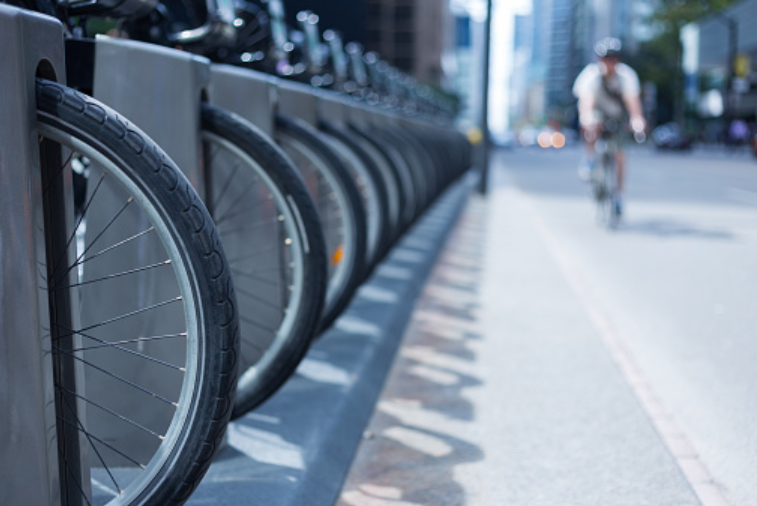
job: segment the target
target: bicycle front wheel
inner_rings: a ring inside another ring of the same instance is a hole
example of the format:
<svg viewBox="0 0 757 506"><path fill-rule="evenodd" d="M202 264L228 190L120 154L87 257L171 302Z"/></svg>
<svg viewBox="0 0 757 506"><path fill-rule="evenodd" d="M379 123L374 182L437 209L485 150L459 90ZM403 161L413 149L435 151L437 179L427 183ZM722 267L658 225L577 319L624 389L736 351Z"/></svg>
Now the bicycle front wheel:
<svg viewBox="0 0 757 506"><path fill-rule="evenodd" d="M316 205L324 233L328 264L328 276L326 298L320 328L325 329L336 319L348 304L357 285L361 281L367 245L367 233L366 216L358 189L349 172L318 131L301 121L280 116L276 120L276 141L293 161L303 179Z"/></svg>
<svg viewBox="0 0 757 506"><path fill-rule="evenodd" d="M609 153L603 153L598 157L599 165L595 170L594 192L597 208L597 220L600 225L611 228L615 226L616 220L614 205L616 182L615 161L613 155Z"/></svg>
<svg viewBox="0 0 757 506"><path fill-rule="evenodd" d="M241 341L240 373L233 417L237 417L259 405L283 385L303 358L315 334L325 298L327 269L325 246L317 211L304 183L284 153L262 133L240 118L214 106L204 104L202 108L202 134L206 172L207 202L228 253L240 309Z"/></svg>
<svg viewBox="0 0 757 506"><path fill-rule="evenodd" d="M231 411L237 376L238 320L230 272L219 237L202 202L176 166L148 137L104 105L56 83L37 80L37 118L42 174L46 267L42 284L47 287L50 311L49 329L54 378L57 425L58 464L64 505L105 505L182 504L201 480L221 442ZM63 191L73 179L74 199Z"/></svg>

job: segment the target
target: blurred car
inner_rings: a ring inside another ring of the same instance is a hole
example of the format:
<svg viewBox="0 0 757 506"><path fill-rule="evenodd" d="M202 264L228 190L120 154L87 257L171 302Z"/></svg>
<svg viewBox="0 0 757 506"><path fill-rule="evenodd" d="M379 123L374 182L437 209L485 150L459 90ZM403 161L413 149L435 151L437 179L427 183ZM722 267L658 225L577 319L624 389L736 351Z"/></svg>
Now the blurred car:
<svg viewBox="0 0 757 506"><path fill-rule="evenodd" d="M693 141L692 137L685 133L681 127L676 123L671 122L659 126L654 129L651 136L653 143L658 149L681 150L691 149Z"/></svg>

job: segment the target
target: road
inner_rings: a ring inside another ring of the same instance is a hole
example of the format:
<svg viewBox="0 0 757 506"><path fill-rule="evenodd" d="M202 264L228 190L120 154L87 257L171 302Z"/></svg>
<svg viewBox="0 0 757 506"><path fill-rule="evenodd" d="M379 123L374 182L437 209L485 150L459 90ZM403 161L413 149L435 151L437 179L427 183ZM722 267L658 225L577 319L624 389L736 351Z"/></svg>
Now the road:
<svg viewBox="0 0 757 506"><path fill-rule="evenodd" d="M454 231L424 291L343 490L339 506L749 506L757 504L757 313L757 161L744 155L730 157L721 153L661 154L638 148L631 151L625 217L617 231L600 228L586 186L576 178L580 149L541 150L537 148L494 152L491 161L491 183L488 198L473 197Z"/></svg>
<svg viewBox="0 0 757 506"><path fill-rule="evenodd" d="M741 506L757 504L757 280L757 160L711 152L672 154L637 149L630 154L626 215L616 232L598 228L586 190L574 174L580 152L575 149L564 152L525 150L495 154L494 191L508 188L520 197L585 305L599 317L606 338L628 351L659 404L691 446L686 452L696 455L732 505Z"/></svg>

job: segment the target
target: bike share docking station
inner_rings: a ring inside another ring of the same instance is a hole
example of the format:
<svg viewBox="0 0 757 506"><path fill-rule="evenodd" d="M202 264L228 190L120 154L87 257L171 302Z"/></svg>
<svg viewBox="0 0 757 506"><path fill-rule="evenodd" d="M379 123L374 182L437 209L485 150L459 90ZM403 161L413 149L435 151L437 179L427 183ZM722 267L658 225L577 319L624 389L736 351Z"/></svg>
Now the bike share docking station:
<svg viewBox="0 0 757 506"><path fill-rule="evenodd" d="M273 137L274 131L274 112L277 100L277 93L276 78L264 73L223 64L212 64L211 69L210 103L238 115L257 127L269 137Z"/></svg>
<svg viewBox="0 0 757 506"><path fill-rule="evenodd" d="M69 218L68 227L73 224L72 208L65 206L64 195L71 195L71 179L65 177L61 184L50 185L48 191L56 193L55 208L43 208L43 182L46 178L40 167L40 147L36 131L35 76L65 82L63 35L61 23L53 18L0 4L0 31L4 40L0 47L0 74L3 78L0 100L0 261L0 393L0 471L5 480L0 491L0 504L8 506L35 504L55 506L60 504L60 495L53 376L52 347L49 319L50 302L43 278L47 275L46 242L55 233L45 227L46 213L59 212L58 218Z"/></svg>
<svg viewBox="0 0 757 506"><path fill-rule="evenodd" d="M136 41L100 36L93 41L82 41L86 46L79 50L89 52L89 61L93 62L92 79L88 86L95 98L118 111L146 133L173 159L209 208L222 206L223 202L213 202L213 164L217 161L202 127L202 101L237 112L241 118L254 119L259 131L270 134L273 130L273 108L275 89L270 76L223 65L211 65L208 59L185 52ZM236 237L223 242L228 258L242 258L249 250L250 243L267 239L258 231L243 238ZM111 431L108 427L98 427L100 432L108 434L109 438L132 448L139 444L137 434ZM140 375L139 384L149 389L169 379L153 368L149 374ZM142 418L155 416L139 404L120 407ZM110 314L118 314L116 307L97 307L103 318ZM141 329L145 336L158 334L157 326L166 322L155 321L155 328ZM251 280L239 278L235 280L236 289L247 288ZM162 287L138 285L138 293ZM263 194L246 196L247 201L266 198ZM114 215L114 209L96 213L104 217ZM88 230L99 230L100 225L88 226ZM95 278L105 276L95 273L90 274Z"/></svg>

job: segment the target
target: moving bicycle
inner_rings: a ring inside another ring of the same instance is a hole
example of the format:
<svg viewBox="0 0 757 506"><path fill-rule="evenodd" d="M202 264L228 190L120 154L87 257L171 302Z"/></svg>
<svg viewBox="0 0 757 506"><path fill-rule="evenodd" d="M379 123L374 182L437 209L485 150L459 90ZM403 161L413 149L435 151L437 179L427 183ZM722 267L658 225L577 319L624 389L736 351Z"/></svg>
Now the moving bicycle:
<svg viewBox="0 0 757 506"><path fill-rule="evenodd" d="M623 196L626 162L620 135L621 126L628 119L638 141L643 134L646 124L642 114L641 102L639 98L640 88L638 76L632 68L621 62L621 42L614 38L606 38L596 43L595 50L598 61L587 65L576 79L572 91L578 99L579 119L586 151L584 160L579 169L579 177L585 181L605 180L608 164L612 165L611 172L614 172L614 184L610 184L599 192L595 191L595 196L609 197L611 204L612 224L616 224L623 214ZM615 132L608 132L606 127L611 124L616 125ZM597 148L599 139L603 150L600 154ZM601 175L596 169L601 165Z"/></svg>

